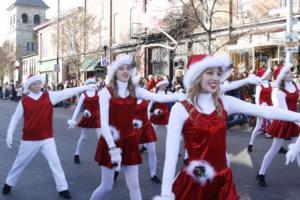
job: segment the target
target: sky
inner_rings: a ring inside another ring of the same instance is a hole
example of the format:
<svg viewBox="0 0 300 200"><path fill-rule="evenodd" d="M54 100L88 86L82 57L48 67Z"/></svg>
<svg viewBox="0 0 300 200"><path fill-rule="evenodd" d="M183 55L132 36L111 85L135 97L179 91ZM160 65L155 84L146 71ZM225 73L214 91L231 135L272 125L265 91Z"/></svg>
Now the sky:
<svg viewBox="0 0 300 200"><path fill-rule="evenodd" d="M0 46L6 38L9 30L9 13L6 9L16 1L14 0L4 0L6 1L1 0L0 9L0 23L2 28L0 30ZM84 4L84 0L60 0L60 8L62 12L79 6L83 6ZM50 19L56 16L57 14L57 10L58 0L42 0L50 7L46 12L46 18Z"/></svg>

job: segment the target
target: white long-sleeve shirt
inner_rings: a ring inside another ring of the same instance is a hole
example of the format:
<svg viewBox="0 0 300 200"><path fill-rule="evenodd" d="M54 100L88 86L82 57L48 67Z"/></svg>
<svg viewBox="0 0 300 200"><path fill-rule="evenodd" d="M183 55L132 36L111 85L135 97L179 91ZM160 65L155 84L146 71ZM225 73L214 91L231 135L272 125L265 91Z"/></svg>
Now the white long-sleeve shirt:
<svg viewBox="0 0 300 200"><path fill-rule="evenodd" d="M161 194L164 195L170 195L172 192L172 185L174 180L176 169L177 160L180 147L180 139L184 123L189 116L189 114L181 103L176 103L171 110L168 127L166 143L166 155L163 173L162 189ZM273 119L289 121L300 122L300 114L276 107L268 106L269 107L260 106L242 101L236 98L229 96L221 96L221 100L226 111L228 115L239 113L244 113L251 116L257 116L268 119L275 120ZM198 99L197 106L201 108L201 112L208 114L212 113L216 108L213 102L213 98L211 94L200 94Z"/></svg>
<svg viewBox="0 0 300 200"><path fill-rule="evenodd" d="M64 90L58 91L49 91L49 97L52 104L53 105L57 104L57 103L66 99L70 98L75 95L86 90L89 87L85 86L80 86L82 87L69 88ZM24 111L22 103L20 100L15 111L11 118L11 120L8 129L7 134L9 134L13 135L15 131L17 125L23 117L24 115ZM43 92L41 91L38 93L33 93L31 91L28 95L28 97L33 98L31 99L37 100L42 96Z"/></svg>
<svg viewBox="0 0 300 200"><path fill-rule="evenodd" d="M101 123L102 133L109 148L110 148L116 145L115 144L109 127L109 102L111 97L110 93L107 88L105 88L100 91L100 97L99 101L100 107L100 113L101 117L100 121ZM172 94L173 95L159 94L153 93L146 90L140 87L136 87L135 90L136 94L136 98L141 99L150 100L160 102L174 102L178 100L181 100L182 95L178 95ZM129 96L129 92L127 88L128 84L127 82L117 81L118 87L118 96L122 98Z"/></svg>

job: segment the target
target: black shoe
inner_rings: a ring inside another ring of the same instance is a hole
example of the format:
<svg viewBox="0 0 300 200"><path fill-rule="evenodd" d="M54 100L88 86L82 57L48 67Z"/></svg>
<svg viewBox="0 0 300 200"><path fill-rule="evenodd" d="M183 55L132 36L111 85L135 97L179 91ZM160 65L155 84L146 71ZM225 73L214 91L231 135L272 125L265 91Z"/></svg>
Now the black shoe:
<svg viewBox="0 0 300 200"><path fill-rule="evenodd" d="M141 149L140 150L141 153L145 153L143 152L147 151L147 148L143 145Z"/></svg>
<svg viewBox="0 0 300 200"><path fill-rule="evenodd" d="M155 174L152 178L151 176L151 181L152 181L158 184L161 184L161 181Z"/></svg>
<svg viewBox="0 0 300 200"><path fill-rule="evenodd" d="M8 184L4 184L2 192L5 196L6 195L10 194L12 186L6 185Z"/></svg>
<svg viewBox="0 0 300 200"><path fill-rule="evenodd" d="M183 159L183 163L186 167L188 164L188 159Z"/></svg>
<svg viewBox="0 0 300 200"><path fill-rule="evenodd" d="M74 155L74 163L79 164L80 163L80 159L79 155Z"/></svg>
<svg viewBox="0 0 300 200"><path fill-rule="evenodd" d="M248 152L252 152L252 146L254 146L249 144L247 150Z"/></svg>
<svg viewBox="0 0 300 200"><path fill-rule="evenodd" d="M71 194L69 190L66 190L59 192L59 194L62 198L69 199L71 198Z"/></svg>
<svg viewBox="0 0 300 200"><path fill-rule="evenodd" d="M281 147L279 151L277 152L281 154L286 154L287 152L287 150L285 148Z"/></svg>
<svg viewBox="0 0 300 200"><path fill-rule="evenodd" d="M256 181L258 181L259 186L263 187L267 187L267 185L265 179L265 175L261 175L257 174L256 179Z"/></svg>
<svg viewBox="0 0 300 200"><path fill-rule="evenodd" d="M114 173L114 181L116 181L119 175L119 173L120 172L116 171Z"/></svg>

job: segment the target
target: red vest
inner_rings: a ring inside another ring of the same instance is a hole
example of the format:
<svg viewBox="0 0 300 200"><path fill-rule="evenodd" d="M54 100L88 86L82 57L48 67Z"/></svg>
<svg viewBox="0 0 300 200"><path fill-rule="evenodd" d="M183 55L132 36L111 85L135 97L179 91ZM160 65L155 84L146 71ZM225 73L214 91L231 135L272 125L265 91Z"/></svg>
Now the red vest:
<svg viewBox="0 0 300 200"><path fill-rule="evenodd" d="M267 103L268 106L272 106L271 93L272 95L272 88L269 82L269 87L263 87L265 86L261 85L261 90L259 100L259 104L261 105L263 103Z"/></svg>
<svg viewBox="0 0 300 200"><path fill-rule="evenodd" d="M289 110L296 112L297 111L297 107L298 97L299 97L297 85L294 83L293 83L296 89L296 91L292 93L291 93L284 89L283 91L286 95L286 101L288 109Z"/></svg>
<svg viewBox="0 0 300 200"><path fill-rule="evenodd" d="M27 96L22 99L22 103L24 111L24 121L23 136L23 140L33 141L38 140L42 140L53 137L53 129L52 125L53 117L53 106L50 100L49 95L47 92L43 93L41 97L37 100L35 100Z"/></svg>

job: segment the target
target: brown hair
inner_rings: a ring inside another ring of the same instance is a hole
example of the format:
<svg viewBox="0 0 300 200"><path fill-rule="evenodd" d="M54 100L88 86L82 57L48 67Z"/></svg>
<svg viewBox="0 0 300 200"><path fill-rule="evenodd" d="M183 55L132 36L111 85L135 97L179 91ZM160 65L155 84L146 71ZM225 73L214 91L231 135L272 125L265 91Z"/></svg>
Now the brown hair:
<svg viewBox="0 0 300 200"><path fill-rule="evenodd" d="M202 80L202 76L205 71L204 71L194 80L191 86L188 91L188 97L191 101L194 107L196 107L198 99L199 95L202 91L202 87L201 84ZM218 116L221 116L223 111L221 103L219 102L220 94L220 86L218 86L218 88L216 92L212 94L214 102ZM198 106L197 107L200 108L202 111L202 108Z"/></svg>
<svg viewBox="0 0 300 200"><path fill-rule="evenodd" d="M114 97L117 98L119 97L118 92L118 90L117 77L114 75L112 80L110 81L109 86L111 87L112 91ZM130 79L129 79L127 88L129 92L129 96L134 97L135 99L136 95L135 90L135 86L132 81L132 80L131 76Z"/></svg>

